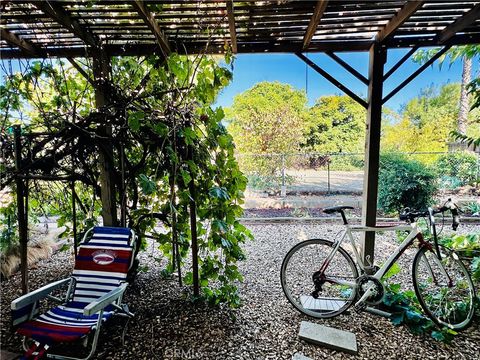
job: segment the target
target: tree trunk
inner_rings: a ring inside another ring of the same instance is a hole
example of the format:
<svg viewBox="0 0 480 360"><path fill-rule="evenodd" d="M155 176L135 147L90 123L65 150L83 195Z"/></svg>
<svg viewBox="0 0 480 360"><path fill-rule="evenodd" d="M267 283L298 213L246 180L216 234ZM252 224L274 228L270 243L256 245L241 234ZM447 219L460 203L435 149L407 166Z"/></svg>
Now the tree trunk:
<svg viewBox="0 0 480 360"><path fill-rule="evenodd" d="M463 62L462 81L461 88L460 107L458 116L457 127L457 131L462 134L466 135L467 125L467 118L469 110L469 96L466 88L469 82L471 82L471 77L472 59L465 56L463 58Z"/></svg>

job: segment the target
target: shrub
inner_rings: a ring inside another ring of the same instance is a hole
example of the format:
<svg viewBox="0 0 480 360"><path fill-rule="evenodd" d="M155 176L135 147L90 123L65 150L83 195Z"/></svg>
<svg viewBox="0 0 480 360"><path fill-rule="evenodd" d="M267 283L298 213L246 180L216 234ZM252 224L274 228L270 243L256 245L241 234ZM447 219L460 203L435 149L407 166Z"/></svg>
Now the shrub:
<svg viewBox="0 0 480 360"><path fill-rule="evenodd" d="M380 163L378 203L380 208L386 212L391 213L407 207L414 209L423 209L432 204L434 196L438 189L435 172L430 168L419 162L414 160L409 160L405 155L399 154L389 153L381 155Z"/></svg>
<svg viewBox="0 0 480 360"><path fill-rule="evenodd" d="M437 160L436 165L437 170L441 178L442 183L444 183L447 188L455 188L469 184L478 183L480 179L479 169L477 165L478 158L475 154L467 152L452 152L443 155Z"/></svg>

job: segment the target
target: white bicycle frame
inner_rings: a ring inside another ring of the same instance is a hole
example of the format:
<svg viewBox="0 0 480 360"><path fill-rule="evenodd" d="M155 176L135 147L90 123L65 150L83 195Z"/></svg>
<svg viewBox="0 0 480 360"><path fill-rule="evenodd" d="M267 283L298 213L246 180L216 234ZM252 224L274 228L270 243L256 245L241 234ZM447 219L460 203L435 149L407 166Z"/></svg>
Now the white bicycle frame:
<svg viewBox="0 0 480 360"><path fill-rule="evenodd" d="M350 241L356 261L361 270L365 271L369 267L373 267L372 262L366 265L361 257L357 248L355 240L352 234L354 232L371 232L398 231L409 231L409 234L382 266L372 277L380 281L380 280L395 262L402 254L413 242L417 238L420 242L420 246L429 246L423 239L423 236L416 223L402 225L384 226L370 227L345 224L345 230L340 238L334 242L334 247L332 251L321 266L320 271L322 273L324 272L335 255L343 242L348 237ZM329 278L328 276L325 276L324 280L330 282L348 286L356 289L357 285L356 282L352 282ZM370 286L365 292L362 297L358 300L357 304L358 304L364 301L370 296L374 286ZM367 257L366 261L370 262L369 258Z"/></svg>

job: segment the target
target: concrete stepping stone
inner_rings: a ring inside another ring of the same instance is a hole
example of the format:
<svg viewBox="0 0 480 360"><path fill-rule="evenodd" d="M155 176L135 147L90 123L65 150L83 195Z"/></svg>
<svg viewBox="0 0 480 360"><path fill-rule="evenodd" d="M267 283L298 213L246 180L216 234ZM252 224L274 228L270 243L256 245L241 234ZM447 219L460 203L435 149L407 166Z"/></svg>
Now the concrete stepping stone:
<svg viewBox="0 0 480 360"><path fill-rule="evenodd" d="M358 353L356 335L353 333L305 321L302 321L300 325L299 337L304 340L313 344L320 345L333 350L342 351L347 353L356 355Z"/></svg>

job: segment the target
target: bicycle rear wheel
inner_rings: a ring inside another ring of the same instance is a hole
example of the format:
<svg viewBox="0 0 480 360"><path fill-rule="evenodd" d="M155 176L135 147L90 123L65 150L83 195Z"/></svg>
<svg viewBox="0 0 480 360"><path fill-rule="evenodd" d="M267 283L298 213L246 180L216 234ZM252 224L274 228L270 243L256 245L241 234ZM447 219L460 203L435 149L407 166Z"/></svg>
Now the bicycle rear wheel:
<svg viewBox="0 0 480 360"><path fill-rule="evenodd" d="M287 298L296 309L305 314L317 318L328 318L336 316L347 310L356 297L356 290L355 281L358 277L358 272L354 262L348 253L340 247L328 264L321 282L321 290L312 297L312 293L317 290L313 278L319 275L319 271L326 259L332 252L334 248L331 241L319 239L310 239L297 244L288 252L283 261L281 269L281 282L283 290Z"/></svg>
<svg viewBox="0 0 480 360"><path fill-rule="evenodd" d="M435 252L424 247L418 251L414 259L412 273L413 279L413 283L418 300L427 315L439 326L445 326L454 330L462 330L469 326L473 318L474 312L475 289L467 270L455 252L446 248L440 247L441 259L437 256Z"/></svg>

